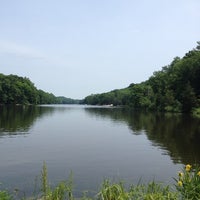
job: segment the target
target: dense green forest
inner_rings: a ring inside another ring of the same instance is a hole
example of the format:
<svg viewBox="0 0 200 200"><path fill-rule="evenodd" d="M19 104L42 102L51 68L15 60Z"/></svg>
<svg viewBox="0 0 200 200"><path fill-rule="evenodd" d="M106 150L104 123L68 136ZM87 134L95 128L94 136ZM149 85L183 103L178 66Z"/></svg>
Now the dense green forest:
<svg viewBox="0 0 200 200"><path fill-rule="evenodd" d="M34 85L28 78L20 77L16 75L8 75L0 74L0 104L72 104L79 103L79 100L74 100L69 98L63 97L57 97L51 93L46 92L42 90L38 90Z"/></svg>
<svg viewBox="0 0 200 200"><path fill-rule="evenodd" d="M175 57L173 61L167 66L165 66L159 71L154 72L152 76L148 80L138 84L131 83L127 88L114 90L106 93L89 95L82 100L76 100L64 97L57 97L52 94L36 88L32 82L28 78L20 77L16 75L8 75L0 74L0 104L76 104L80 103L94 105L108 105L110 104L122 106L128 106L137 109L143 109L176 112L190 112L195 108L200 108L200 42L197 42L198 44L196 48L186 53L183 58Z"/></svg>
<svg viewBox="0 0 200 200"><path fill-rule="evenodd" d="M147 81L137 84L132 83L126 88L122 89L114 90L110 92L99 94L93 94L84 98L83 103L87 104L96 105L107 105L111 104L116 105L128 106L132 107L136 109L143 109L164 111L175 112L191 112L194 108L198 108L200 105L200 42L197 42L197 47L185 54L184 58L175 57L173 61L167 66L162 67L162 70L154 72L153 74Z"/></svg>

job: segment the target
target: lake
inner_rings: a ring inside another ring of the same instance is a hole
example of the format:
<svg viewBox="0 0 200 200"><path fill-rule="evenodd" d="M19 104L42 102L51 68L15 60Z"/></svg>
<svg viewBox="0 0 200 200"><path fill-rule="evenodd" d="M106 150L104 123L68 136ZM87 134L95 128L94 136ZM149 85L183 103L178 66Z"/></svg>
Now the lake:
<svg viewBox="0 0 200 200"><path fill-rule="evenodd" d="M69 177L70 172L73 172L74 188L74 193L79 196L81 192L89 190L92 196L96 194L103 180L108 178L114 181L123 180L127 183L132 183L137 184L139 181L145 183L154 180L168 184L174 184L173 176L175 177L184 164L188 164L200 163L200 120L187 115L173 114L167 114L144 112L139 112L128 109L117 108L113 107L101 107L77 105L46 105L42 106L0 106L0 176L1 188L6 188L12 192L16 187L20 192L30 196L34 191L35 182L39 181L44 160L47 164L50 184L54 185L60 181L65 180Z"/></svg>

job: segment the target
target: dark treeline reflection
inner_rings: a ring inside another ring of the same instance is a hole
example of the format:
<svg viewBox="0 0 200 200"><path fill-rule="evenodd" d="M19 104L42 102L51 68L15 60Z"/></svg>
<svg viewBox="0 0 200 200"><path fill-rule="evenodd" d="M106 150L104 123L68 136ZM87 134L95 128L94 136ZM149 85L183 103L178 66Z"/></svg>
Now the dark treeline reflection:
<svg viewBox="0 0 200 200"><path fill-rule="evenodd" d="M31 126L32 126L36 119L48 114L52 114L54 112L55 108L51 107L29 106L20 106L22 105L17 106L13 105L8 105L10 106L0 106L0 136L6 135L10 135L27 134Z"/></svg>
<svg viewBox="0 0 200 200"><path fill-rule="evenodd" d="M162 149L163 149L166 154L168 154L175 163L181 163L185 164L189 163L193 164L196 163L200 163L200 120L192 117L188 115L170 114L156 113L144 112L140 112L124 109L115 109L89 108L85 109L87 113L93 116L98 117L109 118L116 122L122 122L127 124L132 131L132 133L136 135L144 133L151 142L153 146L157 146Z"/></svg>

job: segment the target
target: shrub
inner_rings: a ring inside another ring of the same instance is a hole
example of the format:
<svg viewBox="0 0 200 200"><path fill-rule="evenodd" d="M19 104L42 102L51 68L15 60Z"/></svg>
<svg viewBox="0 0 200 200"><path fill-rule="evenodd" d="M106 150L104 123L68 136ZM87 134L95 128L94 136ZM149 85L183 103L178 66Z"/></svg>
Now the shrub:
<svg viewBox="0 0 200 200"><path fill-rule="evenodd" d="M6 191L0 191L0 200L12 200L13 199L10 194Z"/></svg>
<svg viewBox="0 0 200 200"><path fill-rule="evenodd" d="M178 173L178 178L174 180L176 180L176 187L179 192L180 192L182 199L188 199L195 200L200 199L200 168L196 166L197 167L192 167L191 165L187 164L183 170Z"/></svg>

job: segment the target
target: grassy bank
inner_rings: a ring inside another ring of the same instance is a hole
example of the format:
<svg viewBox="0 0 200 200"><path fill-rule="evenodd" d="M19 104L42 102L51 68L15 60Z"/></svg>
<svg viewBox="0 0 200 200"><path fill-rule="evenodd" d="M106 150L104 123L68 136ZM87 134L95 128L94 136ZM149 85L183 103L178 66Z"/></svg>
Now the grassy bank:
<svg viewBox="0 0 200 200"><path fill-rule="evenodd" d="M123 182L114 183L106 179L102 184L100 189L94 197L88 197L86 193L83 193L82 197L76 198L73 194L73 183L71 174L67 181L61 182L53 188L49 185L47 168L44 162L43 168L41 174L41 192L38 194L36 194L32 197L27 197L19 198L22 200L81 200L79 199L86 200L196 200L200 199L200 167L196 166L186 165L177 175L174 179L174 185L169 186L165 186L159 183L154 182L154 181L147 184L130 185L129 187L125 187ZM19 199L17 195L11 194L3 189L0 193L0 200L12 200Z"/></svg>

